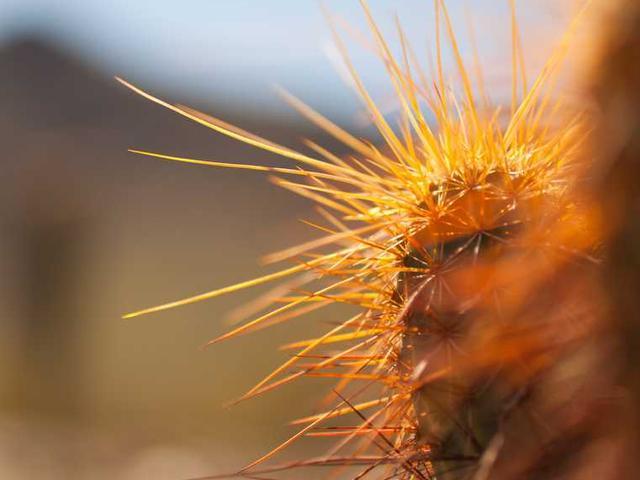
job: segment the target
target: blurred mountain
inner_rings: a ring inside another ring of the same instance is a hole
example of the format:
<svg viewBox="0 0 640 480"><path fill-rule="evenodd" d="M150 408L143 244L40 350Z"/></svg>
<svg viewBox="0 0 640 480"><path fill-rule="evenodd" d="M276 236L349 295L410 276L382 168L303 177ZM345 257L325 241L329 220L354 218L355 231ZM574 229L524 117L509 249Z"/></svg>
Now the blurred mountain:
<svg viewBox="0 0 640 480"><path fill-rule="evenodd" d="M164 151L171 150L185 155L198 152L202 155L211 155L236 146L235 142L229 141L186 120L170 121L166 119L178 120L175 115L134 95L111 78L106 77L53 45L34 38L27 38L15 42L0 50L0 100L3 106L0 118L2 129L0 135L6 154L3 168L24 169L38 156L36 163L45 162L53 169L64 168L79 170L90 178L99 177L100 188L110 181L119 180L118 173L128 178L139 173L139 160L126 153L126 149L132 146L146 147ZM271 137L293 137L291 130L301 135L300 123L293 125L288 118L257 118L253 112L251 117L245 118L246 106L238 105L234 110L211 108L217 116L239 122L249 127L256 127ZM173 102L183 101L189 95L166 94ZM39 149L47 153L48 161L43 158ZM61 149L58 155L52 155L52 149Z"/></svg>
<svg viewBox="0 0 640 480"><path fill-rule="evenodd" d="M36 128L44 128L83 124L90 118L91 124L98 124L113 113L123 99L123 95L112 88L112 82L50 44L32 37L18 40L4 48L0 53L1 64L0 79L5 113L8 109L21 125ZM93 112L89 118L88 112Z"/></svg>

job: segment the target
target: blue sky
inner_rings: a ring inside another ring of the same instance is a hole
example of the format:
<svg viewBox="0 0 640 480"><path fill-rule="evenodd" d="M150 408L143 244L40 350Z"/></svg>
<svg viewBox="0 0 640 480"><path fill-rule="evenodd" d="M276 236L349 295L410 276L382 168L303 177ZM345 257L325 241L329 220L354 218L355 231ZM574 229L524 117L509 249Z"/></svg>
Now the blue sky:
<svg viewBox="0 0 640 480"><path fill-rule="evenodd" d="M109 74L120 75L149 87L166 91L179 90L182 98L223 97L231 101L243 101L257 108L279 108L281 101L273 94L272 85L279 84L313 104L324 106L331 113L341 115L347 97L351 95L335 66L340 63L318 0L0 0L0 44L28 32L33 32L51 39L81 56ZM450 10L462 38L467 32L465 9L474 16L482 57L490 65L498 65L508 52L509 33L507 1L448 0ZM409 37L419 54L424 54L429 37L433 37L433 8L430 0L370 0L370 4L383 30L394 36L393 14L397 12ZM375 57L348 38L357 67L375 96L383 97L389 88L381 65ZM524 25L537 24L553 25L558 19L551 0L541 0L537 2L523 2L518 14ZM322 3L333 13L342 17L351 25L366 30L362 10L356 0L326 0ZM499 72L489 71L488 76L499 77Z"/></svg>

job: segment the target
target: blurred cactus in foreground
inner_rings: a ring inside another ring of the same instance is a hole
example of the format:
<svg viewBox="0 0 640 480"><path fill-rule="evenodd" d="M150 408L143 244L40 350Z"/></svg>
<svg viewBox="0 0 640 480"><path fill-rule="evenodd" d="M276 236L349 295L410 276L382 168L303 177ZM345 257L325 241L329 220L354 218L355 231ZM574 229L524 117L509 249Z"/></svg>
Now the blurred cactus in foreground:
<svg viewBox="0 0 640 480"><path fill-rule="evenodd" d="M141 95L218 132L292 160L297 168L240 165L136 152L175 161L270 172L303 180L275 179L278 184L318 203L324 237L270 256L269 261L299 259L292 267L252 280L128 315L135 316L191 303L293 275L293 279L270 298L277 306L210 343L291 319L336 303L356 304L360 311L322 336L284 346L299 352L241 397L245 400L304 376L334 377L339 380L331 396L332 405L325 412L293 422L304 427L291 439L236 474L249 477L301 466L348 466L362 469L353 478L375 475L381 479L547 479L620 478L628 435L625 425L634 399L620 394L621 385L637 396L635 301L639 257L637 209L638 88L638 57L634 23L624 30L629 36L615 46L601 86L606 126L617 125L622 107L628 132L613 147L605 188L610 201L603 217L600 198L589 186L598 165L586 141L593 126L591 116L557 100L555 86L577 19L537 77L529 82L523 64L516 21L512 24L514 69L511 108L507 119L488 101L482 77L473 77L465 66L443 1L436 1L436 64L429 79L420 70L401 31L401 60L397 60L365 7L377 51L387 69L401 109L398 129L393 129L375 105L345 53L353 80L386 145L380 148L351 135L287 93L291 104L353 150L353 156L339 157L310 141L313 157L276 144L188 108L169 104L127 84ZM304 435L339 439L325 456L284 465L270 466L264 462ZM440 45L443 31L451 47L460 93L444 76ZM609 289L603 287L601 260L607 263Z"/></svg>
<svg viewBox="0 0 640 480"><path fill-rule="evenodd" d="M594 141L599 148L600 164L596 184L597 193L601 198L608 223L607 254L603 272L603 281L606 288L611 326L617 341L617 352L615 365L610 374L616 376L621 399L621 406L617 416L612 419L620 430L624 448L619 453L618 478L633 478L637 476L640 448L640 201L640 3L635 0L615 1L606 25L602 48L599 54L601 62L597 70L596 95L601 111L601 117Z"/></svg>

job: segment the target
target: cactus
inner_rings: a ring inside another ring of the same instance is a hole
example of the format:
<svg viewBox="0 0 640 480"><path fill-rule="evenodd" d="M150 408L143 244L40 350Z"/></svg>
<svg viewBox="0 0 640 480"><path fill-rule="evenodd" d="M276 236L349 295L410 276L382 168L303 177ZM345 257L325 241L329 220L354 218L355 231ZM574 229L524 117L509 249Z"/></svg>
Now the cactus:
<svg viewBox="0 0 640 480"><path fill-rule="evenodd" d="M444 1L436 4L437 66L432 84L410 74L418 70L402 33L403 61L395 59L365 4L364 11L401 106L400 129L393 129L377 108L347 57L347 65L371 117L386 143L382 149L349 134L287 93L289 103L352 149L355 155L342 159L309 141L314 157L261 138L196 111L165 102L125 82L128 87L151 100L220 133L294 161L298 168L230 164L137 151L141 154L174 161L264 171L302 180L276 179L278 185L316 201L328 226L319 226L326 236L269 257L273 260L301 259L298 264L259 278L127 315L132 317L215 297L248 287L290 277L309 293L291 294L282 305L211 341L211 344L339 302L358 305L359 312L319 337L286 345L299 352L247 392L242 401L304 376L336 377L339 381L332 393L333 408L293 422L304 427L288 441L236 473L246 476L265 474L289 467L346 465L361 468L355 479L374 472L381 478L416 479L558 478L575 470L575 458L587 451L594 433L602 427L594 411L600 401L598 367L608 348L599 335L602 316L597 270L600 253L600 224L596 207L580 186L591 159L582 150L590 120L555 99L553 90L575 23L535 80L528 86L515 22L513 98L507 121L477 93L486 89L479 78L473 79L463 62ZM309 435L340 439L327 455L286 465L267 466L266 462L296 439ZM462 92L455 92L444 76L440 48L443 25L450 45ZM589 377L576 373L591 369ZM436 125L426 120L431 113Z"/></svg>

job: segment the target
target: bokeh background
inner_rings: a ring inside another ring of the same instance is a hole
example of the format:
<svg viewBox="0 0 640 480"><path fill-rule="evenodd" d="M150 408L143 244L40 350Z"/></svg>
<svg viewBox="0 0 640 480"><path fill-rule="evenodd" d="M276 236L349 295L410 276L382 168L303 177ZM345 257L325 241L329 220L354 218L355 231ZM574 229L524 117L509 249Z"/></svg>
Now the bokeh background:
<svg viewBox="0 0 640 480"><path fill-rule="evenodd" d="M177 479L235 470L295 432L286 421L312 412L326 385L303 381L231 409L223 407L287 357L275 348L281 341L310 336L328 319L316 315L203 350L200 345L229 329L228 314L254 297L259 289L133 320L121 320L122 313L230 284L271 270L259 263L260 256L317 235L298 220L314 216L310 203L274 187L260 174L177 164L127 154L129 147L220 161L286 165L286 161L239 144L149 103L115 82L117 74L165 98L190 105L289 146L300 147L300 137L309 137L341 154L343 149L297 116L274 92L273 85L281 85L349 130L376 140L352 89L319 4L315 1L173 0L0 0L0 449L0 479ZM481 2L453 0L449 3L465 56L470 57L469 24L473 24L485 76L498 103L510 94L510 41L508 1ZM517 2L530 72L534 74L565 26L571 10L565 1ZM383 29L395 43L393 17L396 12L417 52L424 57L433 38L433 14L431 1L369 2ZM344 33L356 65L384 112L393 115L394 104L381 62L360 44L359 36ZM358 2L324 1L329 11L354 30L367 30ZM296 456L315 445L308 442L295 446L283 456Z"/></svg>

